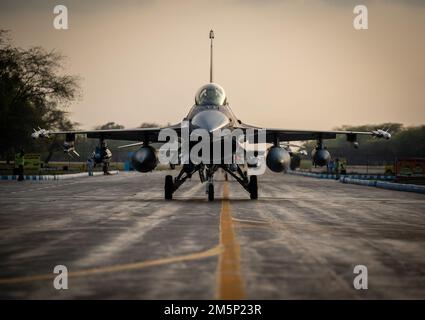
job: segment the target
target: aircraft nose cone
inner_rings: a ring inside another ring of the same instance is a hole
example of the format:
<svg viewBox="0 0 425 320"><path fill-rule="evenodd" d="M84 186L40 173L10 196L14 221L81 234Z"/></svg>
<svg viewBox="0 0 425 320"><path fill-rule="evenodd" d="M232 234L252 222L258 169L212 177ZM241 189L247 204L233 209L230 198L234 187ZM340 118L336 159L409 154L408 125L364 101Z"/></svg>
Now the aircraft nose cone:
<svg viewBox="0 0 425 320"><path fill-rule="evenodd" d="M229 120L225 114L216 110L207 110L198 113L194 116L192 120L192 124L199 128L206 129L210 134L214 131L222 128L228 124Z"/></svg>

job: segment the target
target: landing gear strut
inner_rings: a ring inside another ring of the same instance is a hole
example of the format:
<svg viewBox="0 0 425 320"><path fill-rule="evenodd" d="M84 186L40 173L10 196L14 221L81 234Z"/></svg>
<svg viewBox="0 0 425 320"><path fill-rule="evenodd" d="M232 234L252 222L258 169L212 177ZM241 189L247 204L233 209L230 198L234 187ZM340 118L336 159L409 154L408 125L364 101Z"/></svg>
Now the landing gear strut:
<svg viewBox="0 0 425 320"><path fill-rule="evenodd" d="M187 180L185 179L191 178L194 173L199 170L200 170L200 166L195 166L197 167L193 167L192 171L188 171L185 167L183 168L175 179L170 175L165 176L164 194L164 198L168 200L171 200L174 192Z"/></svg>
<svg viewBox="0 0 425 320"><path fill-rule="evenodd" d="M258 199L258 191L257 176L253 175L254 176L251 176L249 181L248 188L250 194L250 198L253 200Z"/></svg>

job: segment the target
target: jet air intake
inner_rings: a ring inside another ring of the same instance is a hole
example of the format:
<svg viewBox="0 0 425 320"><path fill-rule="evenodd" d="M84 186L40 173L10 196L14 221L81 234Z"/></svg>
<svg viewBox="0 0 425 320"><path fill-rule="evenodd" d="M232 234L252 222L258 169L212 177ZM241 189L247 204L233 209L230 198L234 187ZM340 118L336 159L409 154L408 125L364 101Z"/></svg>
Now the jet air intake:
<svg viewBox="0 0 425 320"><path fill-rule="evenodd" d="M194 116L192 120L192 124L197 128L203 129L207 131L208 133L212 133L217 130L223 128L229 124L229 119L223 113L216 110L205 110L207 111L202 111L198 113Z"/></svg>
<svg viewBox="0 0 425 320"><path fill-rule="evenodd" d="M158 161L156 153L156 151L153 147L149 146L143 146L135 152L134 153L131 159L131 162L134 169L140 172L149 172L153 170L157 165Z"/></svg>
<svg viewBox="0 0 425 320"><path fill-rule="evenodd" d="M267 166L270 170L274 172L278 172L287 171L290 165L291 160L290 155L288 151L280 147L274 146L269 149L267 154L266 161Z"/></svg>

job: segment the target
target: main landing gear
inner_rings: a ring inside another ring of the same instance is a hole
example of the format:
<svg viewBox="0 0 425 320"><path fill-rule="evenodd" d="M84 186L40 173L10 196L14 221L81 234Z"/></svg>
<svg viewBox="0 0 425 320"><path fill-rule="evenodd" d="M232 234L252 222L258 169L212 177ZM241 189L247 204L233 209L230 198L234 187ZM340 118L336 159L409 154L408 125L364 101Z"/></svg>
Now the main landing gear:
<svg viewBox="0 0 425 320"><path fill-rule="evenodd" d="M171 175L167 175L165 178L165 184L164 188L165 194L165 199L170 200L172 199L173 191L174 193L173 186L173 179Z"/></svg>
<svg viewBox="0 0 425 320"><path fill-rule="evenodd" d="M207 192L208 196L208 201L214 201L214 184L212 182L208 182Z"/></svg>
<svg viewBox="0 0 425 320"><path fill-rule="evenodd" d="M174 178L170 175L165 176L164 195L164 199L171 200L175 191L189 178L198 171L201 183L206 183L206 193L208 196L208 201L214 201L215 195L213 178L216 171L221 167L224 171L227 182L227 175L231 176L247 191L248 191L252 200L258 199L258 189L257 176L253 175L248 178L247 172L242 170L238 164L236 167L236 171L234 165L230 171L229 165L188 165L183 167L178 176Z"/></svg>
<svg viewBox="0 0 425 320"><path fill-rule="evenodd" d="M251 176L249 181L248 188L250 195L251 200L258 199L258 191L257 176L253 175L254 176Z"/></svg>

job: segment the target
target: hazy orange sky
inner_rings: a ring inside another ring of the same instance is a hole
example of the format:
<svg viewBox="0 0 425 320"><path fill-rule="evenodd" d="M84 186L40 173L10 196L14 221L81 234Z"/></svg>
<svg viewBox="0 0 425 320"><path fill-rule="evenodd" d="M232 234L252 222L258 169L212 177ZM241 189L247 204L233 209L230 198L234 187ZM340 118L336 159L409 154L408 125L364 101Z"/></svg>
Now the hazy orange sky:
<svg viewBox="0 0 425 320"><path fill-rule="evenodd" d="M225 88L232 109L243 122L268 127L315 129L329 129L344 124L350 125L389 122L400 122L408 125L425 124L425 1L339 1L335 0L303 1L254 0L178 1L93 0L89 1L24 1L0 0L0 29L9 29L14 43L22 47L40 45L47 49L54 49L68 56L64 71L81 76L82 98L70 106L71 118L80 123L80 128L88 128L111 121L130 127L138 126L141 122L174 123L180 121L193 104L195 91L209 80L209 45L208 32L212 27L215 32L215 81ZM353 7L358 4L366 4L369 11L369 30L356 31L353 27ZM65 4L69 11L69 30L54 30L53 25L53 7L58 4Z"/></svg>

